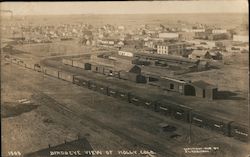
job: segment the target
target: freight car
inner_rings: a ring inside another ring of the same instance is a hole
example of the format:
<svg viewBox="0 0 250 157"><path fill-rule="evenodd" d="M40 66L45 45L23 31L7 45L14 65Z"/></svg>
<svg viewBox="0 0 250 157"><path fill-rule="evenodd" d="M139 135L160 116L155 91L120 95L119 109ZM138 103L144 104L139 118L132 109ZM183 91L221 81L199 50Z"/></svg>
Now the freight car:
<svg viewBox="0 0 250 157"><path fill-rule="evenodd" d="M119 72L114 70L114 68L112 67L104 67L104 75L116 77L118 78L119 76Z"/></svg>
<svg viewBox="0 0 250 157"><path fill-rule="evenodd" d="M85 64L77 60L73 60L72 62L72 66L75 67L84 69L85 68Z"/></svg>
<svg viewBox="0 0 250 157"><path fill-rule="evenodd" d="M104 74L104 66L101 65L91 64L91 71L94 72L102 74Z"/></svg>
<svg viewBox="0 0 250 157"><path fill-rule="evenodd" d="M89 81L89 89L93 90L105 95L108 95L108 85L102 82L98 81L94 80L96 81L91 81L93 80Z"/></svg>
<svg viewBox="0 0 250 157"><path fill-rule="evenodd" d="M58 70L46 67L45 67L43 72L47 75L57 78L59 78L59 71Z"/></svg>
<svg viewBox="0 0 250 157"><path fill-rule="evenodd" d="M122 88L112 85L113 86L109 86L108 89L108 96L112 96L112 97L125 101L129 102L127 101L129 101L128 97L130 92L129 90L126 90Z"/></svg>
<svg viewBox="0 0 250 157"><path fill-rule="evenodd" d="M164 100L159 100L161 101L158 101L155 105L154 109L155 111L167 116L171 116L172 111L171 104L170 106L169 102L164 102Z"/></svg>
<svg viewBox="0 0 250 157"><path fill-rule="evenodd" d="M227 136L230 136L230 124L233 122L221 118L209 115L195 111L194 110L191 114L191 123L198 126L203 128L207 128L212 130L218 133L223 134Z"/></svg>
<svg viewBox="0 0 250 157"><path fill-rule="evenodd" d="M25 66L26 68L34 70L34 64L26 63Z"/></svg>
<svg viewBox="0 0 250 157"><path fill-rule="evenodd" d="M87 70L91 70L91 68L92 68L90 63L85 63L84 65L84 69Z"/></svg>
<svg viewBox="0 0 250 157"><path fill-rule="evenodd" d="M73 75L69 73L61 71L59 71L58 78L63 80L68 81L73 83Z"/></svg>
<svg viewBox="0 0 250 157"><path fill-rule="evenodd" d="M232 122L230 125L230 136L231 136L236 139L244 142L248 142L249 140L249 131L248 133L249 129L248 126L241 124L240 124L236 122Z"/></svg>
<svg viewBox="0 0 250 157"><path fill-rule="evenodd" d="M156 100L155 100L151 97L150 96L145 94L146 93L143 93L144 97L140 96L143 94L139 94L134 92L130 92L128 96L129 103L131 103L137 106L140 106L154 110L154 106L155 106L154 104ZM148 98L145 98L146 97Z"/></svg>
<svg viewBox="0 0 250 157"><path fill-rule="evenodd" d="M165 115L170 116L178 120L183 120L181 121L189 122L190 120L190 114L192 109L186 106L179 104L177 104L168 100L164 99L160 99L155 105L155 111L158 112L159 112Z"/></svg>
<svg viewBox="0 0 250 157"><path fill-rule="evenodd" d="M40 72L42 72L42 67L38 64L34 64L34 70Z"/></svg>
<svg viewBox="0 0 250 157"><path fill-rule="evenodd" d="M25 67L26 64L21 60L19 60L18 63L19 65Z"/></svg>
<svg viewBox="0 0 250 157"><path fill-rule="evenodd" d="M187 107L183 105L170 104L172 105L172 117L174 117L176 119L181 120L187 122L189 122L190 116L189 118L190 114L191 108Z"/></svg>
<svg viewBox="0 0 250 157"><path fill-rule="evenodd" d="M73 66L73 61L69 59L62 59L63 64Z"/></svg>
<svg viewBox="0 0 250 157"><path fill-rule="evenodd" d="M79 86L86 87L84 88L89 88L89 83L90 79L87 78L82 76L74 76L73 81L73 83Z"/></svg>

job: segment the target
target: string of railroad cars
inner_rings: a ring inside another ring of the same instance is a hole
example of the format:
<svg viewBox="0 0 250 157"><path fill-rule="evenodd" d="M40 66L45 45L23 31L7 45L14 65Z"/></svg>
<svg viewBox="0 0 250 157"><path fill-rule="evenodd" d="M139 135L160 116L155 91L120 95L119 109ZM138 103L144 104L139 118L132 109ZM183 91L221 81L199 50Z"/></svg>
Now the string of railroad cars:
<svg viewBox="0 0 250 157"><path fill-rule="evenodd" d="M179 120L195 125L200 127L209 129L226 136L233 137L236 139L247 142L248 140L248 132L247 127L232 121L228 121L224 119L208 115L202 114L196 111L194 111L190 108L183 105L177 104L168 100L160 99L155 99L155 97L148 97L146 98L137 93L130 90L126 90L118 87L113 84L106 83L98 81L94 81L85 77L81 76L73 76L73 83L80 86L90 89L105 95L114 97L124 101L126 101L135 105L145 107L151 110L173 118Z"/></svg>
<svg viewBox="0 0 250 157"><path fill-rule="evenodd" d="M92 72L99 73L104 75L111 76L117 78L134 82L139 83L147 83L147 81L146 77L140 74L129 72L128 72L121 70L117 70L114 68L110 66L104 65L100 65L92 63L84 63L80 62L77 60L63 59L62 62L63 64L78 68L80 68L86 70L91 70Z"/></svg>
<svg viewBox="0 0 250 157"><path fill-rule="evenodd" d="M249 141L248 127L233 121L229 121L221 118L204 114L194 110L186 106L178 104L160 97L154 96L147 96L143 95L139 93L122 87L106 81L100 81L91 79L87 77L81 76L76 76L66 72L51 68L47 67L42 67L37 64L31 65L33 64L26 64L20 60L7 58L6 60L11 61L11 62L39 72L42 72L47 75L70 82L79 86L84 87L102 94L116 98L120 100L125 101L138 106L142 106L151 110L172 118L196 125L196 126L212 130L216 132L245 142Z"/></svg>

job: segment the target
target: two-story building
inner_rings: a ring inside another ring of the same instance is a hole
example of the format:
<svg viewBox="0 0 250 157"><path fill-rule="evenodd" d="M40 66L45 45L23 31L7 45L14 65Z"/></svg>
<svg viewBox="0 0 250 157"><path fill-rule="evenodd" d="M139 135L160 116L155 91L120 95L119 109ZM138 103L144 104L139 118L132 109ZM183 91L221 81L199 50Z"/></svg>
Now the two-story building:
<svg viewBox="0 0 250 157"><path fill-rule="evenodd" d="M183 56L185 54L186 50L186 43L184 42L175 42L173 43L162 43L157 45L157 54L161 54L174 55Z"/></svg>

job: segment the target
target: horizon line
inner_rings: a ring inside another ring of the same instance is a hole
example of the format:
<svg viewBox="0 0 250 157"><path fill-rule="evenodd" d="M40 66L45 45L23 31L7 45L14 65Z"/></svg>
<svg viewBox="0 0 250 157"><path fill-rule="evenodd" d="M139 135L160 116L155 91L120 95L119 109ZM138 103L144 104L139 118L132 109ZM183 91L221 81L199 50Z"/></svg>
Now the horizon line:
<svg viewBox="0 0 250 157"><path fill-rule="evenodd" d="M63 16L68 15L152 15L169 14L248 14L248 12L192 12L194 13L190 12L186 12L188 13L76 13L62 14L58 13L60 14L52 14L54 13L50 14L47 13L43 14L14 14L13 12L13 16L35 16L48 15L52 16L61 15Z"/></svg>

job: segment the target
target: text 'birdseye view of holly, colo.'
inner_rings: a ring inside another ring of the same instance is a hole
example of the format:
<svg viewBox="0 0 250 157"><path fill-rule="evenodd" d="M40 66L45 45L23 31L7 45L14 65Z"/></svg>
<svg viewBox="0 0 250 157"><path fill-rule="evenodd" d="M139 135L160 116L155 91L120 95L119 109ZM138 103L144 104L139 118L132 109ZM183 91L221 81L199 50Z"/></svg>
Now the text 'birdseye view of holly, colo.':
<svg viewBox="0 0 250 157"><path fill-rule="evenodd" d="M166 157L250 157L249 117L249 41L248 0L172 0L168 1L100 1L72 2L68 1L54 2L0 2L1 87L1 156L6 157Z"/></svg>

